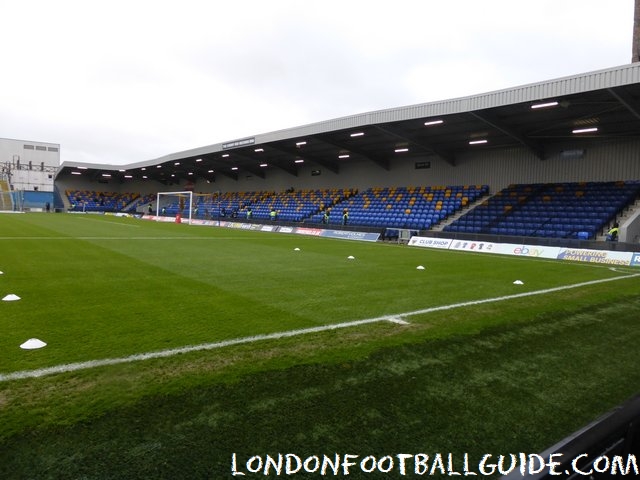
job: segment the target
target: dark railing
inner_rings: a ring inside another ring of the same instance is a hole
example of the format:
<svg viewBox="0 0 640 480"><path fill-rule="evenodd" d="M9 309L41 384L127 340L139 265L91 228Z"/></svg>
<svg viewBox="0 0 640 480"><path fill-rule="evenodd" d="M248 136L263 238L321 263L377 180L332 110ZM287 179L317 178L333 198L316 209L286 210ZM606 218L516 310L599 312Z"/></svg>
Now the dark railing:
<svg viewBox="0 0 640 480"><path fill-rule="evenodd" d="M532 462L524 471L516 469L501 479L506 480L526 479L530 480L573 479L581 478L590 479L618 478L622 475L637 477L640 466L640 394L607 413L595 421L539 454L537 464L532 466ZM551 467L542 468L541 462L554 463Z"/></svg>

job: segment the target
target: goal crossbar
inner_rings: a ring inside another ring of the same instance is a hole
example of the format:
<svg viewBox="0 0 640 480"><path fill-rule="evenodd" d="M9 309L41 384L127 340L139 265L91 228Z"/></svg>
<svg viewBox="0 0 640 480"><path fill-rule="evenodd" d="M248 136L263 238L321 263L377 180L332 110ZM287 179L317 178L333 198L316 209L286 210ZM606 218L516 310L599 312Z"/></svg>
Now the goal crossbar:
<svg viewBox="0 0 640 480"><path fill-rule="evenodd" d="M193 201L193 191L171 191L167 192L157 192L156 211L156 216L160 217L164 209L169 208L173 209L174 208L171 197L177 197L178 199L177 211L175 214L176 218L179 215L186 220L188 224L191 224L192 219Z"/></svg>

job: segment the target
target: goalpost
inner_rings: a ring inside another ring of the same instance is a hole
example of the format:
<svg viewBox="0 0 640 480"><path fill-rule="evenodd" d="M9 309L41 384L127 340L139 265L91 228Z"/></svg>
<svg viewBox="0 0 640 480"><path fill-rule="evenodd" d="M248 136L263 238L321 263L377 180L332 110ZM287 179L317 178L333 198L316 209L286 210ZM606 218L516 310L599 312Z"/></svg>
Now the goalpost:
<svg viewBox="0 0 640 480"><path fill-rule="evenodd" d="M193 191L175 191L173 192L157 192L156 211L156 215L158 218L162 216L176 217L180 216L181 219L185 219L190 226L192 220L194 207L193 198Z"/></svg>

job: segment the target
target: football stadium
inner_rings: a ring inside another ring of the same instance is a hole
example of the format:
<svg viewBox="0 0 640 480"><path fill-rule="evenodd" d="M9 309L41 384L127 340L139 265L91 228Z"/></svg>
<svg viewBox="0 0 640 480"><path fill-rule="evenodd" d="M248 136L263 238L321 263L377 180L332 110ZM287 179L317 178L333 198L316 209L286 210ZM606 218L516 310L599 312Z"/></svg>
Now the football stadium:
<svg viewBox="0 0 640 480"><path fill-rule="evenodd" d="M56 169L60 145L8 140L2 142L0 241L0 417L0 476L9 479L213 479L238 477L381 478L470 476L493 478L594 478L638 474L640 296L640 62L462 98L365 113L214 144L124 166L64 162Z"/></svg>

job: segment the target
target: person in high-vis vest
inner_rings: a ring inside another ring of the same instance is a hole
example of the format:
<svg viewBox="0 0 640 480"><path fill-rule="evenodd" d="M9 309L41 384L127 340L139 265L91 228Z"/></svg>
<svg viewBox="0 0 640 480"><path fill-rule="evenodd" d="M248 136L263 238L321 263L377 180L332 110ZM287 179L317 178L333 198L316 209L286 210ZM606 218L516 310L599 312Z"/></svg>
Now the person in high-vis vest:
<svg viewBox="0 0 640 480"><path fill-rule="evenodd" d="M273 208L272 208L269 215L270 215L270 217L271 221L275 221L277 217L277 213L275 209Z"/></svg>

